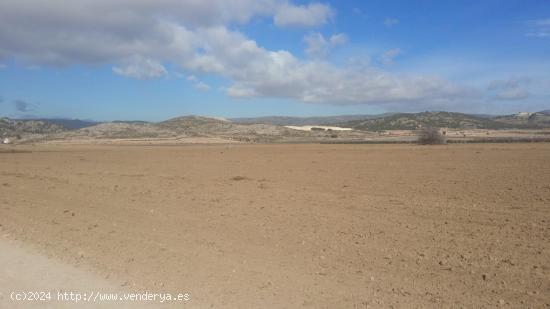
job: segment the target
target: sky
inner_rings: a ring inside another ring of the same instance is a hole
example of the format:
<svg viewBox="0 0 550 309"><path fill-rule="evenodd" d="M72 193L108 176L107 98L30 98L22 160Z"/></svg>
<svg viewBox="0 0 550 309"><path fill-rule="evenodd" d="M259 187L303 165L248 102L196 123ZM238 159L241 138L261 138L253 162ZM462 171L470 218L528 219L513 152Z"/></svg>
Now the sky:
<svg viewBox="0 0 550 309"><path fill-rule="evenodd" d="M550 109L550 2L546 0L470 0L452 1L430 0L365 0L361 1L219 0L0 0L0 117L25 118L72 118L96 120L141 120L158 121L189 114L222 117L248 117L274 115L305 116L431 111L441 110L481 114L507 114Z"/></svg>

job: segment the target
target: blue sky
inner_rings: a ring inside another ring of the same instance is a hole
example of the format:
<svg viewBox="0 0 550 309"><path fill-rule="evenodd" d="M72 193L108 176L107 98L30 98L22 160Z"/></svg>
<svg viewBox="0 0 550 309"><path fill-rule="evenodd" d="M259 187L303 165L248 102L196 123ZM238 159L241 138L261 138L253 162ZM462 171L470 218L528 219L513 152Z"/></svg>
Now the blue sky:
<svg viewBox="0 0 550 309"><path fill-rule="evenodd" d="M453 1L345 1L321 2L274 0L203 1L91 0L60 1L5 0L0 3L0 117L59 117L104 120L161 120L187 114L229 117L277 115L305 116L435 110L498 114L550 109L550 4L547 0Z"/></svg>

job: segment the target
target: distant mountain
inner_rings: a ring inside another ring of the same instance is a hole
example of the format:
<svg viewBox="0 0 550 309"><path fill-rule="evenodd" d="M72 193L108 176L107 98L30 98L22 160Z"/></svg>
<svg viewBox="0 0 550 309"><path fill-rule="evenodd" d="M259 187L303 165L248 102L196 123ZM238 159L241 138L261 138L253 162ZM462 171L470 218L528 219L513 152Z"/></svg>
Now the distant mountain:
<svg viewBox="0 0 550 309"><path fill-rule="evenodd" d="M495 121L494 119L484 117L452 112L422 112L420 113L402 113L370 119L357 120L337 123L334 123L335 126L348 127L358 130L370 131L393 130L415 130L425 126L442 127L461 129L502 129L515 127L514 125L502 122Z"/></svg>
<svg viewBox="0 0 550 309"><path fill-rule="evenodd" d="M276 138L284 136L301 136L306 134L296 130L292 130L278 125L262 124L251 124L237 123L217 118L212 118L197 116L183 116L155 124L160 128L189 136L196 136L211 137L215 136L220 137L242 137L257 140L263 140Z"/></svg>
<svg viewBox="0 0 550 309"><path fill-rule="evenodd" d="M512 126L530 128L543 128L550 127L550 109L545 111L531 113L523 112L515 114L503 116L498 116L493 119L498 122L507 124Z"/></svg>
<svg viewBox="0 0 550 309"><path fill-rule="evenodd" d="M258 117L246 118L234 118L228 119L231 121L236 123L253 124L266 124L288 126L295 126L318 125L335 123L358 120L375 118L383 116L392 115L388 113L389 114L375 115L350 115L332 116L310 117L299 117L277 116Z"/></svg>
<svg viewBox="0 0 550 309"><path fill-rule="evenodd" d="M175 139L191 137L213 137L227 140L251 142L300 142L323 141L337 139L351 139L362 140L372 135L371 131L400 130L415 130L428 126L457 129L535 129L550 128L550 110L533 113L520 113L502 116L473 115L451 112L429 112L388 114L375 116L367 115L323 117L277 117L241 118L229 120L196 116L183 116L160 122L132 121L117 121L102 123L89 121L58 119L45 119L37 120L0 118L0 137L10 137L22 142L28 142L45 140L84 139L149 139L162 138ZM348 131L326 130L295 130L282 125L303 126L308 125L328 125L355 129ZM269 123L283 124L279 125Z"/></svg>
<svg viewBox="0 0 550 309"><path fill-rule="evenodd" d="M110 122L108 123L101 123L97 125L63 133L64 138L90 138L103 139L107 138L112 139L143 138L163 138L176 136L175 133L167 130L163 130L152 123L142 122Z"/></svg>
<svg viewBox="0 0 550 309"><path fill-rule="evenodd" d="M100 122L86 120L72 119L55 118L51 119L45 118L41 118L37 119L24 119L27 120L31 120L42 121L50 123L59 125L67 129L72 130L79 129L96 125L100 123Z"/></svg>
<svg viewBox="0 0 550 309"><path fill-rule="evenodd" d="M161 128L170 130L181 134L192 135L198 135L212 133L213 131L217 132L224 131L230 128L234 125L230 122L212 118L197 116L183 116L170 119L156 124L158 126Z"/></svg>
<svg viewBox="0 0 550 309"><path fill-rule="evenodd" d="M49 134L58 133L68 130L60 125L51 122L40 120L18 120L6 118L0 118L0 136L4 137L16 137L21 135L32 134Z"/></svg>
<svg viewBox="0 0 550 309"><path fill-rule="evenodd" d="M237 124L223 119L194 116L183 116L156 123L140 121L118 121L106 123L101 123L97 125L76 130L62 132L58 134L54 134L48 138L61 140L74 139L144 139L167 138L204 137L212 137L225 139L229 140L263 142L279 141L288 138L296 138L312 136L319 136L324 134L319 134L294 130L279 126L260 124Z"/></svg>
<svg viewBox="0 0 550 309"><path fill-rule="evenodd" d="M151 122L136 120L127 121L119 120L115 120L110 123L130 124L147 124Z"/></svg>

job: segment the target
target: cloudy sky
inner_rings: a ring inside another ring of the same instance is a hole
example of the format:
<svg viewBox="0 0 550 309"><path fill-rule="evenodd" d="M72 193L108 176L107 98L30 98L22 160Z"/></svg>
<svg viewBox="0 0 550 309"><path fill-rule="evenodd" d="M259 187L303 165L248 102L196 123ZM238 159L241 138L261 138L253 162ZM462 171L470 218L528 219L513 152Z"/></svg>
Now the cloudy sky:
<svg viewBox="0 0 550 309"><path fill-rule="evenodd" d="M546 0L508 0L416 1L376 0L319 2L278 0L0 0L0 116L19 117L63 117L101 120L128 119L159 120L186 114L230 117L272 115L295 115L300 116L435 110L498 114L550 109L550 3Z"/></svg>

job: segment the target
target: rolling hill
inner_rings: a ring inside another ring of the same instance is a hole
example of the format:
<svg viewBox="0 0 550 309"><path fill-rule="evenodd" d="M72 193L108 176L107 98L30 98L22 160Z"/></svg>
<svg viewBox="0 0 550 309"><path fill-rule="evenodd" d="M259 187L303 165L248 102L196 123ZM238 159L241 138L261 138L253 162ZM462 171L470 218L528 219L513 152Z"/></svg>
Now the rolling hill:
<svg viewBox="0 0 550 309"><path fill-rule="evenodd" d="M510 115L502 116L495 117L494 120L498 122L503 123L514 126L518 126L530 128L543 128L550 127L550 110L538 112L532 113L519 113Z"/></svg>
<svg viewBox="0 0 550 309"><path fill-rule="evenodd" d="M335 123L376 118L391 115L389 112L388 114L374 115L351 115L331 116L309 117L300 117L278 116L257 117L247 118L232 118L228 120L236 123L249 124L266 124L286 126L295 126L318 125Z"/></svg>
<svg viewBox="0 0 550 309"><path fill-rule="evenodd" d="M24 119L26 120L30 120L41 121L58 125L64 127L65 129L72 130L79 129L96 125L101 123L101 122L86 120L75 119L55 118L38 118L34 119Z"/></svg>
<svg viewBox="0 0 550 309"><path fill-rule="evenodd" d="M550 122L545 121L548 116L538 113L534 113L531 120L508 116L492 117L478 116L452 112L423 112L419 113L402 113L370 119L366 119L335 123L332 125L352 128L356 130L372 131L391 130L415 130L426 126L451 128L456 129L509 129L516 128L520 129L550 127Z"/></svg>
<svg viewBox="0 0 550 309"><path fill-rule="evenodd" d="M44 140L68 140L143 139L175 139L195 137L208 138L218 138L235 141L256 142L268 142L279 141L289 138L302 138L322 136L326 133L308 132L294 130L281 126L262 124L238 124L225 120L196 116L184 116L156 123L141 121L117 121L101 123L95 125L73 130L68 130L56 124L43 121L2 119L3 123L11 123L10 127L4 130L7 136L13 137L16 133L21 132L23 142L32 142ZM19 129L14 131L15 123ZM24 133L34 133L29 135Z"/></svg>
<svg viewBox="0 0 550 309"><path fill-rule="evenodd" d="M290 117L276 116L252 118L234 118L230 120L236 123L243 123L248 124L257 123L290 126L321 125L330 125L342 127L352 128L356 130L371 131L392 130L414 130L424 126L444 127L458 129L511 129L515 128L520 129L537 129L550 127L550 110L533 113L521 113L510 115L499 116L487 115L479 115L440 111L434 112L406 113L389 113L378 115L351 115L320 117Z"/></svg>
<svg viewBox="0 0 550 309"><path fill-rule="evenodd" d="M63 132L67 130L67 129L60 125L45 121L41 120L18 120L6 118L0 118L0 137L6 136L7 137L13 137L21 135L34 134L51 134Z"/></svg>
<svg viewBox="0 0 550 309"><path fill-rule="evenodd" d="M132 121L118 121L99 123L78 120L60 121L44 119L38 120L0 118L0 137L8 137L25 142L29 142L45 140L112 139L174 139L200 137L249 142L316 141L338 138L347 139L362 139L376 131L397 130L414 130L428 126L455 129L485 129L489 130L510 129L539 129L550 128L550 111L542 111L535 113L523 113L501 116L473 115L451 112L430 112L387 114L375 116L364 115L324 117L279 117L237 118L232 121L223 119L194 116L183 116L160 122ZM318 130L314 131L294 130L278 124L269 123L292 124L300 126L307 124L314 125L326 124L341 127L352 128L353 131ZM256 121L261 123L251 123Z"/></svg>
<svg viewBox="0 0 550 309"><path fill-rule="evenodd" d="M180 135L190 136L211 137L221 137L248 140L267 141L284 137L293 137L310 135L308 133L292 130L281 126L265 124L247 124L235 123L231 121L217 119L197 116L186 116L175 118L155 124L160 128L174 132Z"/></svg>

